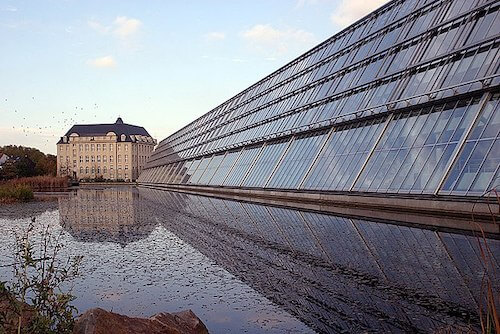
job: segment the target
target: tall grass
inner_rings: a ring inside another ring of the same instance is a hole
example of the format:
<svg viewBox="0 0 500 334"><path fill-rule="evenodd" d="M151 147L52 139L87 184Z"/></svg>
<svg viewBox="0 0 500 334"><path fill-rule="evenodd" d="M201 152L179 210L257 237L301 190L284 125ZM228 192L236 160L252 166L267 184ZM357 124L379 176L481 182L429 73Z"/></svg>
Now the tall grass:
<svg viewBox="0 0 500 334"><path fill-rule="evenodd" d="M36 176L34 177L28 177L9 180L6 185L16 186L21 185L28 186L34 191L49 191L62 190L68 188L68 177L40 176Z"/></svg>
<svg viewBox="0 0 500 334"><path fill-rule="evenodd" d="M7 203L21 201L28 201L34 198L33 191L29 186L20 184L16 185L11 185L5 184L0 186L0 203Z"/></svg>
<svg viewBox="0 0 500 334"><path fill-rule="evenodd" d="M494 255L488 244L484 231L479 223L474 220L474 206L472 212L472 222L480 232L476 237L478 244L481 260L484 270L481 284L480 299L479 313L482 333L500 333L500 321L499 316L500 298L500 294L495 285L498 281L498 273L495 266ZM500 196L496 189L492 189L484 194L488 201L488 205L492 219L493 224L497 225L500 223L496 221L496 215L499 213L492 211L490 199L500 205Z"/></svg>

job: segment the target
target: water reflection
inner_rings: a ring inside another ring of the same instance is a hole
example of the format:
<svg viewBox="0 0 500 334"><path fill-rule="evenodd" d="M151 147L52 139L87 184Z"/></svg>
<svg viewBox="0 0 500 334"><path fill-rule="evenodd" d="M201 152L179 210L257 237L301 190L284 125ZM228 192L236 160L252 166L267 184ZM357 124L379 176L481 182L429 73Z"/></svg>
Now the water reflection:
<svg viewBox="0 0 500 334"><path fill-rule="evenodd" d="M215 310L238 290L236 299L244 299L250 292L241 293L242 288L230 288L231 284L220 274L208 276L209 267L200 268L202 259L183 264L183 255L178 255L189 245L212 261L316 331L329 333L342 331L427 332L438 328L478 326L478 306L480 302L481 281L484 270L476 237L375 221L337 216L143 188L120 187L100 189L79 189L76 193L59 198L60 224L76 239L82 241L119 243L123 247L135 241L133 250L146 262L142 265L155 267L155 280L171 283L171 273L164 277L163 254L177 248L166 262L175 258L177 268L185 267L200 276L180 278L196 286L196 295L191 297L200 302L207 290L212 290L215 300L211 305ZM253 302L248 304L267 310L245 317L240 321L274 321L265 317L272 310L252 295ZM493 257L492 265L499 273L500 240L489 239L488 243ZM149 280L138 273L128 272L124 280ZM299 332L306 331L295 324L285 327L276 326L285 333L293 328ZM160 232L158 228L165 229L184 242L180 243ZM223 323L228 314L220 311L216 317ZM165 292L160 286L154 291L158 296ZM128 260L120 258L115 261L121 266ZM237 308L242 306L236 302L225 306ZM171 288L166 295L176 301ZM500 285L498 278L495 282L497 292ZM159 250L166 242L169 246L164 250ZM214 279L220 281L218 286L212 285ZM132 302L123 297L121 303Z"/></svg>
<svg viewBox="0 0 500 334"><path fill-rule="evenodd" d="M153 230L157 223L151 220L149 215L144 209L138 193L132 187L125 186L121 187L86 189L81 189L66 196L59 197L59 213L61 226L77 240L91 242L115 242L124 246L131 242L146 238Z"/></svg>
<svg viewBox="0 0 500 334"><path fill-rule="evenodd" d="M474 237L352 218L340 217L213 198L140 188L140 193L145 202L160 218L164 209L177 211L182 219L164 222L167 228L251 286L319 332L353 331L427 331L448 326L465 327L470 323L478 324L477 314L483 269L477 241ZM488 240L492 254L500 255L500 243L496 240ZM498 258L494 258L493 263L498 273Z"/></svg>

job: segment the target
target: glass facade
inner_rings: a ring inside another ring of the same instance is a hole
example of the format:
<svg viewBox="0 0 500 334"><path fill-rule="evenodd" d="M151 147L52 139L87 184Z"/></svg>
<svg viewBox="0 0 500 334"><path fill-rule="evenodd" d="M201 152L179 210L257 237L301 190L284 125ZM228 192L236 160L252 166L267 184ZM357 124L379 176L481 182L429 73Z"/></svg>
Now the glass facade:
<svg viewBox="0 0 500 334"><path fill-rule="evenodd" d="M232 187L334 191L478 196L499 185L499 90L500 2L480 0L393 0L362 19L261 80L162 141L152 155L138 181L142 183L181 184Z"/></svg>

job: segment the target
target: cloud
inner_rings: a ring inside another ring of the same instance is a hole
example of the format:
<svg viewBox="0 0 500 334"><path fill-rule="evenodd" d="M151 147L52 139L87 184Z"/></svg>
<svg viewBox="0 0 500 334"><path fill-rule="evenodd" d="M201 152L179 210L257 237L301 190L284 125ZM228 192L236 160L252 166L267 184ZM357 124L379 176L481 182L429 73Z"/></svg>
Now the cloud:
<svg viewBox="0 0 500 334"><path fill-rule="evenodd" d="M288 28L281 30L274 28L268 24L258 24L241 33L242 38L247 41L249 45L262 52L272 55L287 53L289 50L298 48L303 49L311 46L315 42L315 38L313 34L309 32L300 29Z"/></svg>
<svg viewBox="0 0 500 334"><path fill-rule="evenodd" d="M220 41L225 39L226 38L226 34L222 32L209 32L203 36L205 41L209 42L214 41Z"/></svg>
<svg viewBox="0 0 500 334"><path fill-rule="evenodd" d="M341 27L345 27L353 23L364 16L376 9L387 2L389 0L342 0L340 4L331 15L331 19L334 24Z"/></svg>
<svg viewBox="0 0 500 334"><path fill-rule="evenodd" d="M109 68L116 67L116 62L112 56L108 55L109 56L106 56L98 58L91 60L88 61L88 64L94 67L101 68Z"/></svg>
<svg viewBox="0 0 500 334"><path fill-rule="evenodd" d="M121 39L125 39L137 33L142 23L139 19L128 18L124 16L120 16L115 19L114 24L113 34Z"/></svg>
<svg viewBox="0 0 500 334"><path fill-rule="evenodd" d="M127 39L131 37L137 33L142 24L140 20L123 16L117 16L111 25L106 25L94 20L89 20L88 23L89 27L102 34L107 35L112 35L118 38L123 40Z"/></svg>
<svg viewBox="0 0 500 334"><path fill-rule="evenodd" d="M86 23L88 23L89 27L99 32L99 33L106 34L110 32L111 27L107 26L105 26L99 22L98 21L90 20Z"/></svg>
<svg viewBox="0 0 500 334"><path fill-rule="evenodd" d="M12 5L8 5L4 7L3 6L0 10L2 11L9 12L16 12L18 11L17 7L11 6Z"/></svg>

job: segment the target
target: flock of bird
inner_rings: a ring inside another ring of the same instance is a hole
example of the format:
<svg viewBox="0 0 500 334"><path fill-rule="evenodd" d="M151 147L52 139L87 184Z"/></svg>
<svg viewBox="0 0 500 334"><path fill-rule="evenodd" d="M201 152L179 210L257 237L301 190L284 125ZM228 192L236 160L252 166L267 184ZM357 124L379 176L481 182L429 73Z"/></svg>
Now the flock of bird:
<svg viewBox="0 0 500 334"><path fill-rule="evenodd" d="M54 114L49 118L45 118L43 122L45 124L32 124L27 112L23 114L20 110L16 109L7 110L7 114L4 119L14 123L15 122L21 123L17 125L12 125L12 130L22 132L25 137L36 135L43 135L45 143L54 142L74 124L83 123L89 123L93 122L89 118L97 119L97 115L96 111L99 107L97 103L94 103L92 107L88 109L92 112L83 112L87 108L79 106L75 106L75 109L71 111L61 111L59 116ZM36 101L35 97L33 96L31 101ZM8 102L8 98L4 98L4 102ZM0 110L5 109L0 106ZM14 117L9 117L9 113Z"/></svg>

